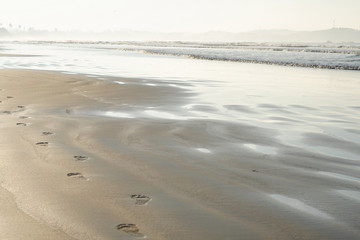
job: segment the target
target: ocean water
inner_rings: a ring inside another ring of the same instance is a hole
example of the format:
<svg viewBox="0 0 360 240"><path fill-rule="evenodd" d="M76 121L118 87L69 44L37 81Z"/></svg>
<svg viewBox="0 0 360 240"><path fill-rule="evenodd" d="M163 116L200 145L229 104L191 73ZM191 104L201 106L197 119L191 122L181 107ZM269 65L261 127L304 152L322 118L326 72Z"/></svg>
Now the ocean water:
<svg viewBox="0 0 360 240"><path fill-rule="evenodd" d="M16 68L60 71L69 74L85 74L103 81L109 80L108 76L114 76L132 78L142 78L145 85L152 87L160 87L164 86L179 88L195 94L186 105L165 111L161 105L152 109L112 109L99 114L104 116L121 118L150 117L183 121L195 119L214 120L265 128L274 131L274 138L281 143L328 156L354 161L360 161L360 71L348 70L360 67L360 47L356 45L282 45L167 43L150 42L146 43L123 42L119 43L70 43L40 42L16 43L0 43L1 53L33 55L28 57L0 57L0 68ZM243 147L265 154L275 154L280 150L270 144L249 143ZM298 65L322 66L313 68L247 63L242 60L247 59L256 62L294 62ZM117 84L129 84L130 79L125 82L117 80ZM335 67L346 69L330 69Z"/></svg>
<svg viewBox="0 0 360 240"><path fill-rule="evenodd" d="M283 65L333 69L356 70L360 70L360 44L352 43L337 44L333 43L316 44L262 43L215 43L169 42L70 42L26 42L27 50L33 49L39 46L45 47L46 46L54 48L58 47L63 48L71 48L95 50L105 50L118 52L118 55L123 55L119 52L138 52L148 54L175 56L198 59L222 61L241 62ZM25 45L20 43L18 46Z"/></svg>
<svg viewBox="0 0 360 240"><path fill-rule="evenodd" d="M225 61L242 62L261 63L283 65L298 66L318 68L340 69L351 70L360 70L360 44L324 44L320 45L312 44L274 44L234 43L213 44L205 43L188 43L184 42L174 43L141 43L132 42L118 45L118 50L125 51L137 51L152 54L180 56L198 59Z"/></svg>

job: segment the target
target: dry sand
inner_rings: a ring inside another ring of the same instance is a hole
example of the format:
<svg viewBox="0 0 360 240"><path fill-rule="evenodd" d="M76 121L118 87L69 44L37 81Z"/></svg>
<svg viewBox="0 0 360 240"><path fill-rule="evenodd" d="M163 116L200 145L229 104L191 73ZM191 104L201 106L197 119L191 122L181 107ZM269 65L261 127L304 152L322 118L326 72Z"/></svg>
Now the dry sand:
<svg viewBox="0 0 360 240"><path fill-rule="evenodd" d="M53 72L20 70L0 70L0 130L0 239L131 239L144 238L156 240L212 239L216 240L263 239L360 239L359 180L356 176L359 163L304 152L276 141L273 131L252 126L214 120L187 120L144 116L135 118L131 115L118 113L118 118L104 116L113 109L151 110L155 106L161 106L164 111L184 105L191 99L192 93L173 87L143 85L141 79L117 79L130 84L118 84L77 75L67 75ZM251 151L242 144L253 143L277 148L279 153L274 156Z"/></svg>

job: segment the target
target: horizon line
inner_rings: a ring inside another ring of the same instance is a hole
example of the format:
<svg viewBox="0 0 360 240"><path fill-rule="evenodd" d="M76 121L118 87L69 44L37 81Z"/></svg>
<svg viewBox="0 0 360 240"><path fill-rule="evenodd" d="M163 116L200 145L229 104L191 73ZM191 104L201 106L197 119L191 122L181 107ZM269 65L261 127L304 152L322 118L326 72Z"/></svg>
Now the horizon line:
<svg viewBox="0 0 360 240"><path fill-rule="evenodd" d="M258 29L242 31L237 31L215 30L193 31L153 31L133 29L121 29L113 30L115 29L93 30L89 30L75 29L67 30L54 28L52 29L37 29L33 27L24 28L20 28L12 27L10 28L3 26L3 23L2 26L0 24L0 28L9 32L13 31L24 32L30 31L59 32L80 32L91 33L114 32L132 32L155 33L161 33L165 34L178 33L188 33L192 34L207 33L215 32L232 33L236 34L243 33L259 32L272 31L277 31L300 32L313 32L330 30L339 29L347 29L351 30L360 31L360 27L359 29L348 27L332 27L314 30L299 30L282 28L264 29ZM22 25L17 25L20 26Z"/></svg>

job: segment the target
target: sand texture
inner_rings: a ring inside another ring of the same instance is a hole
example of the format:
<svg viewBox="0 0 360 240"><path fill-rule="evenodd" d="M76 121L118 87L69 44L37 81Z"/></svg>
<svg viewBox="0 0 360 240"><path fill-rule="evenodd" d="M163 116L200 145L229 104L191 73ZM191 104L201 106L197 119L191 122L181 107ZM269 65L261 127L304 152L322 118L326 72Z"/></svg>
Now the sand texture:
<svg viewBox="0 0 360 240"><path fill-rule="evenodd" d="M0 239L47 239L123 239L179 240L302 239L360 239L360 198L358 169L360 162L310 153L276 140L274 131L260 127L213 119L187 119L165 113L190 103L194 94L184 89L167 86L152 86L139 79L123 79L109 78L105 81L78 75L67 75L55 72L20 70L0 70L0 231ZM251 144L277 149L277 155L251 150ZM320 134L307 136L307 142L321 142L332 145L331 139L322 139ZM359 153L357 144L346 146L354 153ZM127 84L115 84L116 80Z"/></svg>

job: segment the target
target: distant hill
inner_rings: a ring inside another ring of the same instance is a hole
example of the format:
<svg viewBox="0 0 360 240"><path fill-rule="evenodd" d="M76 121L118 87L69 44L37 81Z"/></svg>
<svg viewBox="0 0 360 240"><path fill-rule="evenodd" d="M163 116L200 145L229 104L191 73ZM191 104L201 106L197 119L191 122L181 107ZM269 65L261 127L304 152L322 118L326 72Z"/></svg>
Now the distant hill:
<svg viewBox="0 0 360 240"><path fill-rule="evenodd" d="M4 28L0 28L0 36L8 35L10 33Z"/></svg>
<svg viewBox="0 0 360 240"><path fill-rule="evenodd" d="M329 42L340 43L347 42L360 43L360 31L348 28L337 28L315 31L302 31L280 30L264 30L236 33L220 31L212 31L200 33L173 32L169 33L158 33L139 31L127 30L96 32L70 31L56 31L38 30L30 29L22 31L13 31L0 28L0 39L19 40L79 40L102 41L198 41L221 42L311 42L315 43L324 42Z"/></svg>
<svg viewBox="0 0 360 240"><path fill-rule="evenodd" d="M299 36L299 38L302 37L304 42L309 40L309 38L314 39L314 41L322 42L323 41L344 42L355 42L360 43L360 31L358 30L347 28L334 28L332 29L320 31L309 32L308 35L304 34L303 36Z"/></svg>
<svg viewBox="0 0 360 240"><path fill-rule="evenodd" d="M360 43L360 31L358 30L346 28L333 28L331 29L315 31L301 31L279 30L263 30L247 32L240 33L218 32L210 32L199 34L193 37L200 39L203 38L208 39L212 39L218 41L227 41L264 42L330 42L355 42Z"/></svg>

